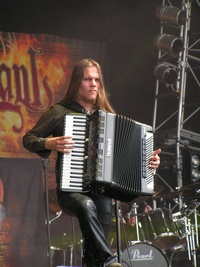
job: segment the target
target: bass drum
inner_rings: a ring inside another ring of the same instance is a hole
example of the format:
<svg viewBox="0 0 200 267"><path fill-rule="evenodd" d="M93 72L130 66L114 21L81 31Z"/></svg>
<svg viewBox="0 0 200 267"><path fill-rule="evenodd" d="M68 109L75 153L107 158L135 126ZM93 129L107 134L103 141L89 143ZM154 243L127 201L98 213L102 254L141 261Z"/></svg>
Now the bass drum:
<svg viewBox="0 0 200 267"><path fill-rule="evenodd" d="M135 243L123 251L122 256L122 263L124 267L153 267L157 266L168 267L169 265L167 258L162 252L161 250L154 246L150 244L146 243Z"/></svg>

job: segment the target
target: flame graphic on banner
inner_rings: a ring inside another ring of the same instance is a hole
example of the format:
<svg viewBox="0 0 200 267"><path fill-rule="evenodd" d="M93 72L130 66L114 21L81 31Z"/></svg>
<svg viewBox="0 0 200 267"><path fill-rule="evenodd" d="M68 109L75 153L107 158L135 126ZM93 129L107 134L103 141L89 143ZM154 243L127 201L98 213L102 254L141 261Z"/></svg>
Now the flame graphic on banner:
<svg viewBox="0 0 200 267"><path fill-rule="evenodd" d="M62 98L66 92L67 85L69 81L69 77L71 73L71 68L72 62L65 39L59 37L55 37L43 34L39 35L0 33L0 56L1 60L0 69L0 119L1 123L0 136L1 140L0 145L0 157L19 157L21 153L25 153L20 140L27 130L31 129L34 124L45 110L49 108L52 104Z"/></svg>

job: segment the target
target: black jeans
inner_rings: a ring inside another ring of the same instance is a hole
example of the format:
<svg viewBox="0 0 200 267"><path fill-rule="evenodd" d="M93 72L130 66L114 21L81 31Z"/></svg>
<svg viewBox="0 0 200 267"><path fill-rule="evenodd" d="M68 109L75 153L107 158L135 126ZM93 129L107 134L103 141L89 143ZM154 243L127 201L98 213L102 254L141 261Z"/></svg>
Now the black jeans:
<svg viewBox="0 0 200 267"><path fill-rule="evenodd" d="M106 196L89 194L58 192L58 202L63 211L72 216L76 216L78 218L82 234L84 238L83 255L83 266L92 267L99 267L103 266L106 261L115 261L116 258L111 251L107 242L107 238L109 230L111 220L112 216L112 200Z"/></svg>

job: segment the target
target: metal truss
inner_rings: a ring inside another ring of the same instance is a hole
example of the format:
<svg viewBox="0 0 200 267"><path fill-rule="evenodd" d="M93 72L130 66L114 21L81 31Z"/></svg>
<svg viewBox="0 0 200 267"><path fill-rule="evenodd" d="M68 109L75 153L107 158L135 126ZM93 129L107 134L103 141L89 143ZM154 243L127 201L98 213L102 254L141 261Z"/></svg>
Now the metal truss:
<svg viewBox="0 0 200 267"><path fill-rule="evenodd" d="M194 151L200 154L200 118L198 122L197 120L200 116L200 102L198 98L200 94L200 32L192 32L192 6L194 1L188 0L181 1L175 1L176 7L177 7L185 11L186 17L185 23L180 26L176 26L166 25L166 23L161 22L160 27L160 34L167 33L172 33L175 35L180 37L183 42L183 49L177 56L158 50L158 62L164 61L177 66L177 81L173 84L167 84L157 79L156 84L153 121L153 129L155 137L155 142L156 148L162 148L161 159L161 169L166 170L173 168L173 172L176 173L176 183L168 187L182 187L184 183L184 177L183 159L184 151ZM171 1L162 1L162 5L175 6ZM162 173L163 180L165 180L164 174ZM197 3L200 6L199 0Z"/></svg>

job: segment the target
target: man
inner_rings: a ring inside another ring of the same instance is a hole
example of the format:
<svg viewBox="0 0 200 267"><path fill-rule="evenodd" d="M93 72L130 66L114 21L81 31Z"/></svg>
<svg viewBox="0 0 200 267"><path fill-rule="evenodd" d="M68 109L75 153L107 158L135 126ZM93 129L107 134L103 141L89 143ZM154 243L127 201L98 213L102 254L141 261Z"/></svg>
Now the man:
<svg viewBox="0 0 200 267"><path fill-rule="evenodd" d="M75 193L63 192L59 190L59 186L61 165L61 157L63 153L70 153L74 146L74 142L71 136L63 136L64 120L64 115L70 112L75 112L91 114L98 109L113 113L115 112L109 103L104 86L101 68L98 63L91 59L83 59L76 64L73 70L70 83L65 97L58 103L52 106L49 110L45 112L36 124L23 138L23 144L26 149L32 152L36 152L40 157L48 157L51 151L57 151L58 155L56 163L57 194L58 198L58 202L64 212L73 216L77 216L84 239L83 258L83 266L92 267L119 267L123 265L118 264L115 256L110 249L106 239L108 234L112 213L112 200L108 197L99 194L87 193ZM161 150L156 150L150 159L149 166L154 172L160 163L159 154Z"/></svg>

